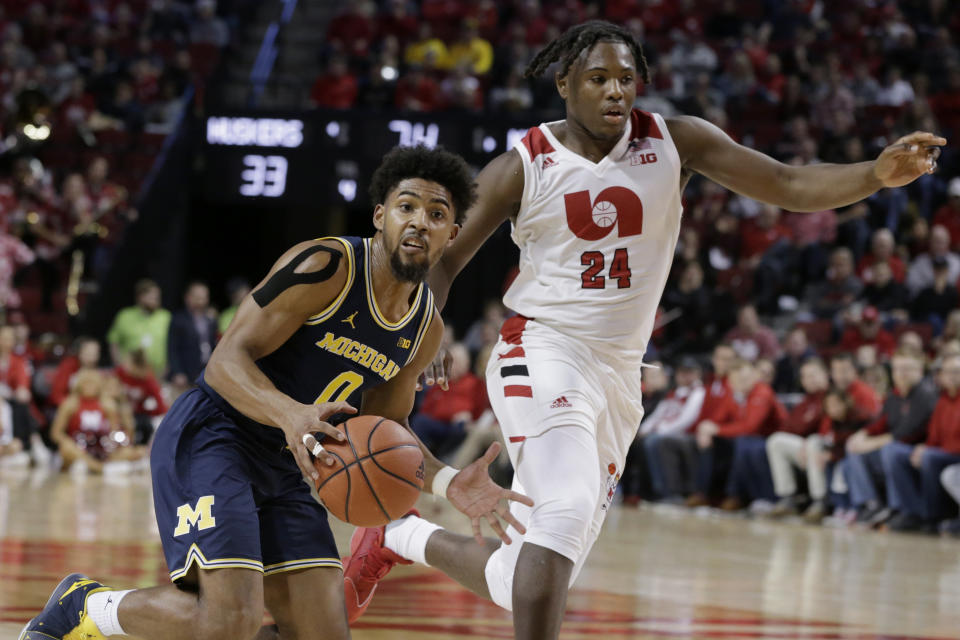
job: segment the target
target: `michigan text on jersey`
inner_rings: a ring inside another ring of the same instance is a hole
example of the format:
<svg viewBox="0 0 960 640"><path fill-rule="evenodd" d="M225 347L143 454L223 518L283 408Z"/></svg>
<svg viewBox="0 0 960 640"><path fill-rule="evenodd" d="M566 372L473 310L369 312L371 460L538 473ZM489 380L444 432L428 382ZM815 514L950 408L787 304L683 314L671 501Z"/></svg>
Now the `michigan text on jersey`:
<svg viewBox="0 0 960 640"><path fill-rule="evenodd" d="M400 368L397 364L376 350L366 345L346 337L337 337L331 332L326 332L324 338L316 343L317 346L329 352L351 360L379 375L387 382L399 372Z"/></svg>

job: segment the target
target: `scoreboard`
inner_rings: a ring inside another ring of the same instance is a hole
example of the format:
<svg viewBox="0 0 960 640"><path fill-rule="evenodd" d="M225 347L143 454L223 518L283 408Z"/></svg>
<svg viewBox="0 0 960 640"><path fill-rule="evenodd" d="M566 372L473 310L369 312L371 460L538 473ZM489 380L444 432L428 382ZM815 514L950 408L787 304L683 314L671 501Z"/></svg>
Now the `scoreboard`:
<svg viewBox="0 0 960 640"><path fill-rule="evenodd" d="M395 146L425 145L432 148L440 145L461 155L477 168L510 148L533 125L541 120L529 113L522 122L478 116L473 114L406 114L352 111L264 112L208 113L204 121L200 171L203 192L208 201L218 203L315 205L321 202L332 202L366 204L366 190L371 174L386 153Z"/></svg>

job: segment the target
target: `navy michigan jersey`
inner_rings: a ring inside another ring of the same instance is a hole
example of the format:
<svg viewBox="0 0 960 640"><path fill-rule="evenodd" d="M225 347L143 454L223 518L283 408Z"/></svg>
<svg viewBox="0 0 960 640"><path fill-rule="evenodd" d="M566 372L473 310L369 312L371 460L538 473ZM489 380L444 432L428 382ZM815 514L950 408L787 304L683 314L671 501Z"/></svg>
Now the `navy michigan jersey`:
<svg viewBox="0 0 960 640"><path fill-rule="evenodd" d="M409 311L396 323L389 322L380 311L373 289L371 275L370 238L334 237L328 239L340 243L347 266L347 279L342 291L326 309L309 319L279 348L255 363L281 392L304 404L341 401L350 401L365 390L391 380L415 355L431 323L434 310L434 299L429 287L422 283L414 292ZM205 383L201 373L200 386L219 405L238 417L243 417Z"/></svg>

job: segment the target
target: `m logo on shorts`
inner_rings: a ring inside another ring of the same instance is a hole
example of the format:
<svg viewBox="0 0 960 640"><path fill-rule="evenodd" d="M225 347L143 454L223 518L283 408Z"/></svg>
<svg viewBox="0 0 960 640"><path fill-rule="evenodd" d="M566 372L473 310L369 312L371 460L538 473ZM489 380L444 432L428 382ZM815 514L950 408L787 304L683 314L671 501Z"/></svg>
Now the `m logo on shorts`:
<svg viewBox="0 0 960 640"><path fill-rule="evenodd" d="M189 533L192 526L196 525L198 531L216 527L216 521L212 514L212 507L214 503L214 496L210 495L200 497L197 502L196 507L191 507L189 503L177 507L178 524L174 531L174 536L179 536Z"/></svg>

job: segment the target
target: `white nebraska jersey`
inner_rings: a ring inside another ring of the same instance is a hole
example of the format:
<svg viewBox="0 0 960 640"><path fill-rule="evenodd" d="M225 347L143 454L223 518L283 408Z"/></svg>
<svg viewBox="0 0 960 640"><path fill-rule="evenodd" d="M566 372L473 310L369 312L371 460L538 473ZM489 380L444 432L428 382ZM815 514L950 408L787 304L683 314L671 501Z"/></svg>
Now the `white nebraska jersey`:
<svg viewBox="0 0 960 640"><path fill-rule="evenodd" d="M679 233L682 208L680 194L681 160L662 116L634 109L623 137L605 158L596 164L564 147L550 131L549 122L530 129L515 146L521 155L524 174L523 194L512 237L520 249L519 273L503 299L507 307L601 350L633 359L641 359L653 330L656 311L670 270Z"/></svg>

